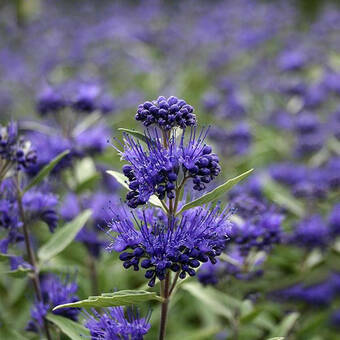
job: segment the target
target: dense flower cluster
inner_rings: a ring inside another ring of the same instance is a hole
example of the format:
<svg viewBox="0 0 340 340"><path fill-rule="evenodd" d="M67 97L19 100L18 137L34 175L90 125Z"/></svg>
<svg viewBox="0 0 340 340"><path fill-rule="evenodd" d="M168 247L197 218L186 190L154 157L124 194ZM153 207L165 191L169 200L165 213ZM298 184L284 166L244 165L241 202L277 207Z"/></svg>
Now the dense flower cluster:
<svg viewBox="0 0 340 340"><path fill-rule="evenodd" d="M19 136L17 123L11 122L6 126L0 126L0 181L8 171L14 166L15 166L17 170L26 169L33 165L36 161L36 151L32 149L30 143L23 138Z"/></svg>
<svg viewBox="0 0 340 340"><path fill-rule="evenodd" d="M339 296L340 292L340 274L336 273L332 273L325 281L311 285L298 284L282 290L277 291L272 294L279 299L290 301L300 301L311 306L319 308L328 306L336 296Z"/></svg>
<svg viewBox="0 0 340 340"><path fill-rule="evenodd" d="M55 275L50 274L41 278L41 283L42 301L37 301L31 310L31 319L27 326L27 330L37 332L43 327L43 319L47 313L52 310L55 306L62 304L74 302L78 300L76 294L78 287L75 281L71 281L68 277L63 281ZM75 321L77 320L80 310L77 308L64 308L51 312L53 313Z"/></svg>
<svg viewBox="0 0 340 340"><path fill-rule="evenodd" d="M107 308L106 312L100 315L96 310L92 310L92 315L87 313L85 325L90 331L91 339L96 340L104 340L108 339L113 340L142 340L144 335L147 333L150 328L150 313L144 318L140 318L138 311L128 308L125 314L123 307L116 307L112 308Z"/></svg>
<svg viewBox="0 0 340 340"><path fill-rule="evenodd" d="M220 168L218 156L212 152L212 148L204 142L206 135L203 131L196 137L196 130L194 127L191 131L189 140L186 145L183 133L179 144L173 136L168 140L165 148L162 143L156 131L156 138L149 139L146 150L137 140L125 134L125 142L124 151L121 156L131 164L123 166L123 173L129 180L129 187L131 190L127 195L128 205L133 208L146 203L154 193L161 201L166 196L171 199L175 197L175 191L180 175L180 170L182 170L184 179L192 178L194 184L193 189L199 191L205 189L206 185L219 174Z"/></svg>
<svg viewBox="0 0 340 340"><path fill-rule="evenodd" d="M195 269L199 267L200 263L209 261L215 263L216 257L220 255L225 246L229 231L228 214L227 210L222 211L217 207L210 211L204 208L197 208L185 213L181 219L174 219L167 222L163 215L155 216L152 210L145 210L141 220L134 219L137 225L137 230L129 216L115 216L110 224L109 233L114 233L113 240L108 249L121 252L120 259L126 269L132 267L137 271L141 267L147 269L145 276L149 281L149 286L154 286L156 278L164 280L167 269L177 272L182 280L188 274L193 277L196 273Z"/></svg>
<svg viewBox="0 0 340 340"><path fill-rule="evenodd" d="M37 109L41 116L44 116L51 113L57 113L66 108L71 108L78 112L85 113L90 113L98 110L105 114L114 110L114 103L112 99L107 96L100 96L101 89L98 85L91 83L82 83L80 84L71 84L71 86L64 85L68 91L66 96L63 91L57 87L46 87L39 95L37 99ZM70 92L75 94L72 96L69 95Z"/></svg>
<svg viewBox="0 0 340 340"><path fill-rule="evenodd" d="M137 121L141 121L145 127L155 124L163 130L168 131L177 126L183 129L187 127L196 125L196 118L193 107L187 104L183 99L179 99L173 96L167 98L160 96L154 101L150 102L148 101L143 104L140 104L137 111L136 118Z"/></svg>
<svg viewBox="0 0 340 340"><path fill-rule="evenodd" d="M329 231L327 226L323 218L319 215L313 215L301 221L295 228L293 233L290 238L290 242L294 243L301 247L306 247L307 249L320 248L324 248L328 245L329 237Z"/></svg>
<svg viewBox="0 0 340 340"><path fill-rule="evenodd" d="M281 224L283 219L282 215L275 212L269 212L252 219L246 220L243 224L239 225L235 223L230 234L231 242L234 242L242 255L246 255L253 249L257 251L269 251L273 245L280 243L282 236Z"/></svg>

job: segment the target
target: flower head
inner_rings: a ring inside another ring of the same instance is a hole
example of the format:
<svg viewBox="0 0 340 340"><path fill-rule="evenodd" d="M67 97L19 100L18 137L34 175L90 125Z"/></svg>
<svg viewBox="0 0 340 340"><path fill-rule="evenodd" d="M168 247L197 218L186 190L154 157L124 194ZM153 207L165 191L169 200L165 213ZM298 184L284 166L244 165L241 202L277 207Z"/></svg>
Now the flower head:
<svg viewBox="0 0 340 340"><path fill-rule="evenodd" d="M176 140L174 136L167 140L167 147L163 146L156 130L155 132L156 138L154 138L147 143L147 148L145 148L132 137L125 135L125 142L124 151L121 156L131 164L123 166L123 173L129 180L129 187L131 190L127 195L128 205L133 208L146 203L154 193L161 201L166 196L171 199L175 197L175 192L180 176L184 179L192 178L194 183L193 190L203 190L220 172L220 168L218 156L212 152L212 148L204 142L207 132L201 131L197 137L195 128L192 127L188 143L185 143L185 136L184 131L179 144Z"/></svg>
<svg viewBox="0 0 340 340"><path fill-rule="evenodd" d="M187 104L183 99L179 99L173 96L167 98L160 96L155 100L151 102L148 101L143 104L139 105L136 116L136 120L142 122L144 126L148 127L149 125L155 124L163 130L168 131L177 126L183 129L188 126L192 126L196 125L196 118L193 107Z"/></svg>
<svg viewBox="0 0 340 340"><path fill-rule="evenodd" d="M105 313L99 314L96 310L92 310L92 315L86 314L87 319L84 326L90 330L91 339L96 340L105 339L116 340L142 340L144 335L150 330L150 313L144 318L140 318L138 310L133 310L132 308L128 308L125 314L123 307L115 307L113 308L107 308Z"/></svg>
<svg viewBox="0 0 340 340"><path fill-rule="evenodd" d="M17 170L26 169L35 164L37 158L35 150L31 148L31 144L23 138L19 136L17 123L11 122L6 126L0 126L0 179L4 175L15 165Z"/></svg>
<svg viewBox="0 0 340 340"><path fill-rule="evenodd" d="M69 276L63 281L55 275L50 274L42 277L41 281L42 301L35 303L31 310L31 319L27 326L27 330L36 332L43 327L43 320L47 312L51 311L53 307L62 304L74 302L79 298L75 295L78 287L75 281L70 281ZM79 308L63 308L52 312L53 314L60 315L75 321L77 320L79 312Z"/></svg>
<svg viewBox="0 0 340 340"><path fill-rule="evenodd" d="M180 273L180 278L185 278L187 274L193 277L196 273L195 268L199 267L200 263L210 261L214 264L224 248L230 226L227 220L229 213L225 210L221 211L218 206L210 211L204 208L197 208L183 214L181 219L170 219L168 224L162 216L156 216L147 210L143 212L141 221L134 216L137 229L129 216L121 217L117 216L113 218L110 227L109 234L113 233L112 242L108 249L121 252L120 258L125 268L133 267L137 272L140 267L147 269L145 276L149 281L150 286L154 286L156 278L164 280L167 269Z"/></svg>

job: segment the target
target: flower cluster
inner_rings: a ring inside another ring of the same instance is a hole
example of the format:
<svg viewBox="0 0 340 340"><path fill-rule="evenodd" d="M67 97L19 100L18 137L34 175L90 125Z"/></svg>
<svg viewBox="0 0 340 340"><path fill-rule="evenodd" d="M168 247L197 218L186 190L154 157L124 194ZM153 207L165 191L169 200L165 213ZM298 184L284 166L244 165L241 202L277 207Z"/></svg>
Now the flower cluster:
<svg viewBox="0 0 340 340"><path fill-rule="evenodd" d="M136 116L136 120L143 122L143 125L147 127L153 124L155 124L163 130L168 131L177 126L183 129L187 127L196 125L196 118L193 107L187 104L183 99L179 99L173 96L167 98L160 96L157 100L150 102L148 101L143 104L139 105Z"/></svg>
<svg viewBox="0 0 340 340"><path fill-rule="evenodd" d="M7 253L9 246L23 241L22 226L22 222L16 195L16 188L12 178L9 178L4 180L0 186L1 191L0 198L0 229L5 230L5 237L0 240L0 252ZM57 208L58 200L56 196L45 190L28 190L23 196L22 202L26 220L27 223L39 220L47 224L52 233L57 226L58 220Z"/></svg>
<svg viewBox="0 0 340 340"><path fill-rule="evenodd" d="M212 152L212 148L204 142L206 135L203 130L196 138L196 130L194 127L191 131L189 141L185 145L184 132L179 143L173 137L167 141L167 147L163 146L157 132L155 132L156 137L148 141L146 150L132 137L125 135L125 142L124 151L121 156L131 164L123 166L123 173L129 180L129 187L131 190L127 195L128 205L133 208L146 203L149 199L151 195L155 194L161 201L166 196L170 199L175 198L175 190L179 185L178 181L181 169L183 174L182 179L185 180L192 178L194 184L193 189L199 191L205 189L207 184L211 182L220 172L220 168L218 156Z"/></svg>
<svg viewBox="0 0 340 340"><path fill-rule="evenodd" d="M39 95L37 99L37 109L40 115L44 116L51 113L56 113L66 108L71 108L77 112L86 113L91 113L98 109L101 113L105 114L113 111L114 107L114 103L112 99L107 96L100 96L101 89L97 84L91 83L82 83L80 84L71 84L71 86L63 85L67 88L68 92L75 93L71 96L64 96L63 91L55 87L46 87Z"/></svg>
<svg viewBox="0 0 340 340"><path fill-rule="evenodd" d="M42 277L41 282L42 301L37 301L31 310L31 319L27 326L27 330L37 332L42 328L45 315L57 305L74 302L78 300L76 294L78 287L75 281L70 281L68 277L63 281L55 275L50 274ZM64 308L51 312L53 313L75 321L77 320L80 310L77 308Z"/></svg>
<svg viewBox="0 0 340 340"><path fill-rule="evenodd" d="M18 128L17 123L11 122L6 126L0 126L0 179L15 165L17 170L23 169L27 169L36 162L36 151L30 147L30 143L23 138L18 135Z"/></svg>
<svg viewBox="0 0 340 340"><path fill-rule="evenodd" d="M273 296L281 300L294 301L300 301L308 305L320 308L329 305L335 297L340 295L340 273L333 273L324 281L311 285L298 284L285 289L279 290L274 292Z"/></svg>
<svg viewBox="0 0 340 340"><path fill-rule="evenodd" d="M92 315L85 313L86 318L85 327L89 329L91 337L91 339L102 340L110 339L111 340L142 340L144 335L150 330L150 313L144 318L140 318L138 310L135 310L128 308L125 315L123 307L115 307L113 308L107 308L105 313L99 314L96 310L92 310Z"/></svg>
<svg viewBox="0 0 340 340"><path fill-rule="evenodd" d="M236 244L241 254L246 255L253 249L257 251L269 251L274 244L280 243L282 234L281 224L284 216L278 213L270 211L253 219L246 220L243 224L234 224L230 236L231 242Z"/></svg>
<svg viewBox="0 0 340 340"><path fill-rule="evenodd" d="M184 214L181 219L173 219L167 222L164 216L156 216L149 210L144 211L141 220L135 219L137 230L128 216L115 216L110 224L109 234L114 233L112 244L107 249L121 252L120 258L125 268L133 267L137 271L141 267L147 269L145 276L149 281L149 286L154 286L156 278L164 281L167 269L178 272L181 279L185 278L187 274L193 277L196 273L195 269L199 267L200 263L209 261L215 263L216 257L220 255L225 246L229 229L228 214L226 210L220 211L219 206L210 211L204 208L197 208Z"/></svg>
<svg viewBox="0 0 340 340"><path fill-rule="evenodd" d="M290 242L299 246L304 247L308 249L319 248L325 248L327 245L330 237L328 228L326 223L320 215L315 214L301 221L295 228L290 238Z"/></svg>

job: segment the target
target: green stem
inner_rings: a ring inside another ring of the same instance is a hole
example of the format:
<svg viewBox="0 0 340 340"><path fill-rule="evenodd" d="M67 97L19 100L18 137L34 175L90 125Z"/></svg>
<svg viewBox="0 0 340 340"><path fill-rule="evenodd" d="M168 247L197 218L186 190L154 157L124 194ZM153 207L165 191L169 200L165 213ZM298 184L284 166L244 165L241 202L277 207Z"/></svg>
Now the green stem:
<svg viewBox="0 0 340 340"><path fill-rule="evenodd" d="M163 340L165 339L166 329L167 318L168 310L169 296L170 276L170 272L167 272L166 277L163 284L162 280L161 282L161 295L164 299L161 309L161 319L160 323L159 340Z"/></svg>
<svg viewBox="0 0 340 340"><path fill-rule="evenodd" d="M39 273L34 252L31 243L27 224L22 201L22 193L20 190L19 176L17 176L17 200L19 209L19 213L22 223L23 230L24 234L24 238L29 262L33 269L32 280L36 296L39 302L43 301L39 277ZM48 322L45 318L43 319L45 332L48 340L53 340L50 334L48 324Z"/></svg>

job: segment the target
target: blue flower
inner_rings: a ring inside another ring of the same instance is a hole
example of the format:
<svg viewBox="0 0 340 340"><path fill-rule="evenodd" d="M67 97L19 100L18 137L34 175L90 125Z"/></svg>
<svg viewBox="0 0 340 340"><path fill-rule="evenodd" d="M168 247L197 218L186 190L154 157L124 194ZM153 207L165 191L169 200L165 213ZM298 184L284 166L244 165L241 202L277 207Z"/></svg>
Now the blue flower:
<svg viewBox="0 0 340 340"><path fill-rule="evenodd" d="M90 330L91 339L96 340L108 340L106 339L115 340L142 340L144 336L149 330L151 326L149 322L151 314L150 313L144 318L140 318L138 310L133 310L132 308L128 308L125 314L123 307L116 307L112 308L107 308L105 313L99 314L96 310L92 310L92 315L87 313L85 314L87 318L84 326Z"/></svg>
<svg viewBox="0 0 340 340"><path fill-rule="evenodd" d="M30 167L28 170L29 175L34 176L46 165L54 158L62 152L68 150L72 150L69 154L62 158L62 159L55 167L52 172L54 174L58 174L62 170L72 165L72 160L76 155L72 142L68 139L59 135L47 135L43 133L38 132L34 132L28 135L35 149L39 151L39 156L35 165Z"/></svg>
<svg viewBox="0 0 340 340"><path fill-rule="evenodd" d="M58 201L57 197L53 194L49 193L45 193L38 191L27 191L23 197L23 203L24 209L30 220L39 219L47 224L51 232L53 232L57 226L59 218L57 213L56 208Z"/></svg>
<svg viewBox="0 0 340 340"><path fill-rule="evenodd" d="M327 246L329 239L329 232L327 227L325 223L320 215L315 215L306 218L299 223L296 227L293 233L290 238L290 241L298 246L303 247L310 249L315 248L323 248Z"/></svg>
<svg viewBox="0 0 340 340"><path fill-rule="evenodd" d="M41 116L43 116L49 113L55 113L63 109L67 104L66 100L63 97L58 91L57 89L49 87L46 87L39 96L37 100L37 109Z"/></svg>
<svg viewBox="0 0 340 340"><path fill-rule="evenodd" d="M329 215L328 219L328 223L331 235L336 236L340 235L340 203L339 203L335 205L334 206L332 210Z"/></svg>
<svg viewBox="0 0 340 340"><path fill-rule="evenodd" d="M206 185L219 174L220 170L219 160L216 154L212 153L212 148L204 143L206 132L202 131L196 138L196 128L190 130L189 142L185 144L185 136L184 131L178 144L173 136L167 142L169 147L165 148L158 137L157 131L155 131L156 137L147 143L147 149L144 149L141 144L131 137L127 135L124 136L125 143L122 157L132 164L123 166L123 173L129 180L129 187L131 190L127 195L128 205L133 208L146 203L154 193L161 201L166 196L171 199L175 197L175 189L178 184L179 172L182 169L184 179L192 178L194 183L193 190L201 190L205 189Z"/></svg>
<svg viewBox="0 0 340 340"><path fill-rule="evenodd" d="M31 319L28 324L27 329L28 330L36 332L42 328L44 316L56 306L62 304L74 302L78 300L76 293L78 287L75 281L70 281L69 276L63 281L55 275L49 274L41 278L42 301L36 302L31 310ZM63 316L76 322L80 311L79 308L63 308L52 312L54 314Z"/></svg>
<svg viewBox="0 0 340 340"><path fill-rule="evenodd" d="M242 223L233 225L230 235L231 242L236 244L240 252L243 256L247 256L249 252L253 249L258 251L262 250L267 251L271 250L272 246L281 242L282 234L281 223L282 225L283 216L275 212L269 211L265 213L262 212L261 215L256 215L252 218L248 219Z"/></svg>
<svg viewBox="0 0 340 340"><path fill-rule="evenodd" d="M0 126L0 181L4 178L8 171L14 167L18 170L27 169L35 164L37 158L36 151L31 147L30 143L23 138L19 136L17 123L11 122L6 126Z"/></svg>
<svg viewBox="0 0 340 340"><path fill-rule="evenodd" d="M156 100L151 102L148 101L143 104L139 104L136 116L136 120L143 122L143 125L147 127L155 123L161 129L166 131L170 131L174 127L179 127L183 129L188 126L192 126L196 125L196 118L193 107L187 104L183 99L179 99L173 96L166 98L162 96Z"/></svg>
<svg viewBox="0 0 340 340"><path fill-rule="evenodd" d="M107 141L112 133L108 126L103 124L99 124L84 131L75 137L75 143L80 152L89 155L93 155L98 153L102 153L108 145Z"/></svg>
<svg viewBox="0 0 340 340"><path fill-rule="evenodd" d="M188 274L193 277L201 262L216 262L216 257L220 255L225 246L229 229L229 224L227 220L229 215L226 209L221 210L217 207L210 211L204 208L196 208L184 213L181 219L172 219L166 223L164 216L157 216L147 211L143 211L143 218L139 220L133 216L137 229L129 216L116 216L112 219L108 233L114 239L108 249L120 252L120 259L126 269L132 267L136 272L141 267L146 269L145 277L149 280L149 286L154 286L156 278L163 280L168 269L179 273L179 277L183 279Z"/></svg>
<svg viewBox="0 0 340 340"><path fill-rule="evenodd" d="M77 93L75 97L72 101L72 106L76 111L81 112L90 113L97 109L96 100L100 92L100 88L96 85L94 84L88 83L86 84L81 84L77 90Z"/></svg>

